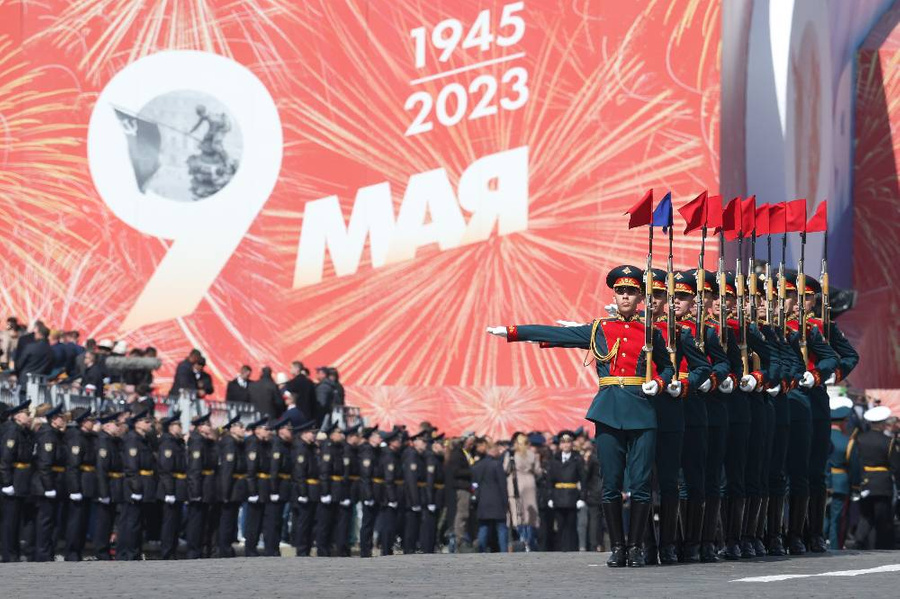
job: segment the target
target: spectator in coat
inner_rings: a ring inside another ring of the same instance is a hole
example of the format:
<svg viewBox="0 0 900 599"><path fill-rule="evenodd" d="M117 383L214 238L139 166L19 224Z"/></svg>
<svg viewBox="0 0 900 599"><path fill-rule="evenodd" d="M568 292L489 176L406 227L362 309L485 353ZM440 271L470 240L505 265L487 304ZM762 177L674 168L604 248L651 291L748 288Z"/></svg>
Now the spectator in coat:
<svg viewBox="0 0 900 599"><path fill-rule="evenodd" d="M188 356L181 362L177 366L172 387L168 395L177 397L182 390L193 393L197 391L197 378L194 372L194 366L202 357L201 352L196 349L192 349Z"/></svg>
<svg viewBox="0 0 900 599"><path fill-rule="evenodd" d="M212 379L209 373L205 371L206 359L201 356L200 358L193 366L194 375L196 379L197 389L197 396L200 398L212 397L214 390Z"/></svg>
<svg viewBox="0 0 900 599"><path fill-rule="evenodd" d="M507 490L506 476L502 464L499 459L500 451L499 446L489 441L486 445L486 455L472 467L472 477L476 500L476 513L478 521L478 540L479 552L484 553L487 548L489 535L495 530L498 537L498 545L501 552L505 552L508 547L507 509L509 500Z"/></svg>
<svg viewBox="0 0 900 599"><path fill-rule="evenodd" d="M331 414L335 399L336 391L336 387L333 380L329 376L329 368L323 366L316 369L316 374L318 382L315 389L316 399L315 412L316 410L315 418L321 428L331 424L325 420L330 420Z"/></svg>
<svg viewBox="0 0 900 599"><path fill-rule="evenodd" d="M0 369L6 370L10 367L10 363L13 362L19 335L19 324L16 317L8 317L6 323L6 329L0 335Z"/></svg>
<svg viewBox="0 0 900 599"><path fill-rule="evenodd" d="M307 417L301 424L313 419L315 415L315 404L316 400L315 389L315 385L310 379L306 370L302 362L294 361L291 365L291 378L285 385L283 390L295 395L294 405L303 415Z"/></svg>
<svg viewBox="0 0 900 599"><path fill-rule="evenodd" d="M284 403L277 385L272 377L272 371L270 367L266 366L262 368L260 378L250 384L249 389L250 402L254 405L255 409L263 415L273 419L279 418L284 411Z"/></svg>
<svg viewBox="0 0 900 599"><path fill-rule="evenodd" d="M537 492L537 480L541 472L540 461L525 433L517 432L512 437L510 451L504 455L504 469L507 474L507 491L511 502L509 506L512 524L518 532L519 539L531 550L537 549L535 530L539 527Z"/></svg>
<svg viewBox="0 0 900 599"><path fill-rule="evenodd" d="M447 478L455 489L455 495L452 499L455 503L455 511L450 545L452 553L468 539L470 512L472 477L471 468L474 463L474 449L475 439L474 435L469 434L464 436L463 442L454 446L449 456L446 470Z"/></svg>
<svg viewBox="0 0 900 599"><path fill-rule="evenodd" d="M20 342L19 349L22 350L16 358L16 375L20 384L27 384L27 374L32 374L45 376L50 373L53 362L53 354L48 341L50 331L42 322L37 323L33 332L32 339L23 349Z"/></svg>
<svg viewBox="0 0 900 599"><path fill-rule="evenodd" d="M250 378L252 371L251 367L247 365L243 365L240 369L239 374L227 384L225 400L231 402L250 403L249 387L251 383Z"/></svg>

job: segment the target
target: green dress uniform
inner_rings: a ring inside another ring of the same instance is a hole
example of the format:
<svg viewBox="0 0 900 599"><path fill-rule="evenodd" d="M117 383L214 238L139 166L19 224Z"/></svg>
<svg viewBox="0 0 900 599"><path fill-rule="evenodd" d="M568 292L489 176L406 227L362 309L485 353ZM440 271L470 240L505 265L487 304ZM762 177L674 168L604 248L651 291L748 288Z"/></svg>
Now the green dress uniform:
<svg viewBox="0 0 900 599"><path fill-rule="evenodd" d="M831 502L828 517L825 523L825 533L828 537L832 550L843 549L847 532L849 500L852 493L858 494L861 480L861 466L855 438L857 433L847 434L843 425L852 409L852 402L846 398L837 398L831 401L831 443L832 449L829 459L826 481L827 487L831 492Z"/></svg>
<svg viewBox="0 0 900 599"><path fill-rule="evenodd" d="M657 420L654 404L643 394L640 386L644 382L645 362L644 342L645 326L638 314L627 318L620 316L595 320L589 325L566 327L531 325L506 327L508 342L533 341L557 347L566 347L590 350L596 361L599 388L585 417L597 426L596 444L604 476L602 497L604 509L614 547L608 565L615 567L625 565L626 561L622 511L622 495L626 466L629 474L632 505L627 563L636 566L643 566L644 558L641 546L650 508L650 480L655 451ZM656 367L656 380L661 394L670 381L674 372L667 353L664 339L657 329L651 332L652 344L652 360ZM621 266L612 270L607 277L607 284L611 289L620 286L640 287L644 272L635 266Z"/></svg>

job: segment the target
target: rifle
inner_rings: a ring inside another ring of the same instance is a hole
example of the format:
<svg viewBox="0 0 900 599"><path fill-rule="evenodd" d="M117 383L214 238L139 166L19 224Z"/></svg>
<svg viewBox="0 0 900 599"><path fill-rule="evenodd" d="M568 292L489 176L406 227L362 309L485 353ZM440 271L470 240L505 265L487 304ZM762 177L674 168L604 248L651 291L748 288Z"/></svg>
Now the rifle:
<svg viewBox="0 0 900 599"><path fill-rule="evenodd" d="M667 301L668 305L667 340L667 349L677 377L678 373L678 366L676 356L677 330L675 312L674 289L673 246L673 233L674 227L669 226L669 249L667 265Z"/></svg>
<svg viewBox="0 0 900 599"><path fill-rule="evenodd" d="M774 287L771 270L772 255L771 232L767 236L767 260L765 268L765 276L766 280L765 287L766 315L766 322L771 326L774 322L773 304L774 298Z"/></svg>
<svg viewBox="0 0 900 599"><path fill-rule="evenodd" d="M821 315L824 333L826 341L830 339L830 324L831 319L830 314L829 287L827 265L828 231L826 230L824 234L824 243L821 268L821 303L822 301Z"/></svg>
<svg viewBox="0 0 900 599"><path fill-rule="evenodd" d="M706 319L705 296L705 244L707 233L707 228L705 222L702 228L701 245L697 274L698 296L698 327L697 344L698 348L701 352L705 351L705 325Z"/></svg>
<svg viewBox="0 0 900 599"><path fill-rule="evenodd" d="M718 315L719 333L719 341L724 349L727 344L727 337L726 333L727 325L726 298L725 252L724 230L719 232L719 240L720 243L717 278L719 290L719 311Z"/></svg>
<svg viewBox="0 0 900 599"><path fill-rule="evenodd" d="M784 268L785 264L786 248L787 244L786 239L786 233L783 233L782 242L782 248L781 261L779 266L778 313L778 325L787 338L788 332L786 326L787 321L786 316L786 284Z"/></svg>
<svg viewBox="0 0 900 599"><path fill-rule="evenodd" d="M799 311L800 349L805 365L808 360L807 335L805 297L805 281L804 262L805 252L806 234L805 230L801 232L801 253L798 267L797 288Z"/></svg>
<svg viewBox="0 0 900 599"><path fill-rule="evenodd" d="M648 227L649 231L649 245L647 263L644 277L645 289L645 296L644 300L645 304L645 342L644 346L645 360L645 382L650 382L653 377L652 363L653 353L653 333L652 310L652 259L653 231L654 227L652 225Z"/></svg>

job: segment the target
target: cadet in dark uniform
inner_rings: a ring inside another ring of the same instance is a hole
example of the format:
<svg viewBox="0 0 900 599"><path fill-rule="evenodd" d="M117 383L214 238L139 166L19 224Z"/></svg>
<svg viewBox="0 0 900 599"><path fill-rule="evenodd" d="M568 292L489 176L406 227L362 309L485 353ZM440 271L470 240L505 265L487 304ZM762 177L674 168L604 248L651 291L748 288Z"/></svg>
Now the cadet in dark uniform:
<svg viewBox="0 0 900 599"><path fill-rule="evenodd" d="M827 342L836 355L838 365L832 376L825 379L821 385L817 385L809 390L812 423L810 447L809 476L810 493L809 506L809 550L813 552L826 552L824 529L824 523L827 491L825 478L826 466L830 452L830 401L826 386L843 380L858 365L859 355L840 330L836 323L832 321L829 328ZM815 279L807 275L804 299L809 324L816 327L824 337L826 331L822 320L814 316L817 296L821 293L821 284Z"/></svg>
<svg viewBox="0 0 900 599"><path fill-rule="evenodd" d="M249 424L246 429L249 434L245 441L244 446L247 468L247 502L244 527L245 543L245 557L255 557L259 555L257 548L262 532L264 513L271 493L272 483L271 474L272 460L271 432L266 427L268 416Z"/></svg>
<svg viewBox="0 0 900 599"><path fill-rule="evenodd" d="M380 450L381 438L377 426L363 429L362 434L364 441L359 450L360 477L359 486L359 494L362 504L362 518L360 530L360 557L372 557L373 539L374 530L379 508L384 502L384 475L380 467Z"/></svg>
<svg viewBox="0 0 900 599"><path fill-rule="evenodd" d="M157 497L162 503L162 521L160 545L162 559L176 559L184 503L189 499L187 476L187 457L180 418L182 413L176 411L160 421L162 431L158 452L158 484Z"/></svg>
<svg viewBox="0 0 900 599"><path fill-rule="evenodd" d="M97 450L96 466L97 470L97 489L96 518L93 539L97 559L103 561L111 560L111 538L118 506L124 506L126 499L124 480L123 426L118 422L122 414L118 411L101 416L98 420L102 430L98 433L96 442Z"/></svg>
<svg viewBox="0 0 900 599"><path fill-rule="evenodd" d="M269 469L270 492L268 501L265 505L263 520L264 556L279 556L284 510L286 503L290 502L292 497L291 484L291 474L293 467L291 455L293 441L292 420L288 417L284 416L269 426L270 430L275 432L275 437L271 444L271 459Z"/></svg>
<svg viewBox="0 0 900 599"><path fill-rule="evenodd" d="M292 480L296 495L297 512L294 519L294 543L298 557L308 557L312 548L313 536L313 526L320 497L318 459L317 461L315 440L316 432L316 421L310 421L294 429L295 437L292 454Z"/></svg>
<svg viewBox="0 0 900 599"><path fill-rule="evenodd" d="M380 452L380 470L384 477L384 500L380 504L381 531L379 529L379 538L382 556L393 555L393 547L397 534L397 521L400 505L400 486L403 482L400 456L402 444L400 430L382 433L383 446Z"/></svg>
<svg viewBox="0 0 900 599"><path fill-rule="evenodd" d="M317 556L324 557L332 555L332 542L335 538L335 530L338 519L339 502L344 501L345 489L342 436L337 422L333 422L328 428L322 431L329 437L318 446L319 486L320 498L316 518L316 538Z"/></svg>
<svg viewBox="0 0 900 599"><path fill-rule="evenodd" d="M188 439L187 486L188 500L186 529L187 559L197 559L212 554L212 540L218 528L218 518L219 510L216 485L217 451L215 434L210 424L210 413L196 417L191 422L193 428Z"/></svg>
<svg viewBox="0 0 900 599"><path fill-rule="evenodd" d="M218 495L221 511L218 534L219 558L235 557L235 553L232 544L236 541L239 509L242 503L247 500L247 467L244 449L244 438L245 428L237 415L225 424L222 436L218 442Z"/></svg>
<svg viewBox="0 0 900 599"><path fill-rule="evenodd" d="M429 446L425 453L425 468L426 472L424 494L425 508L422 513L420 537L420 548L425 553L435 553L437 541L437 527L443 507L445 494L444 471L444 456L443 433L433 438L429 432L426 440Z"/></svg>
<svg viewBox="0 0 900 599"><path fill-rule="evenodd" d="M350 551L351 529L355 527L357 509L357 505L360 501L360 473L359 450L362 439L360 434L361 424L344 429L344 455L343 459L348 489L349 504L340 515L346 519L346 534L339 533L345 524L340 520L338 527L339 539L347 539L344 543L338 545L339 557L350 557Z"/></svg>
<svg viewBox="0 0 900 599"><path fill-rule="evenodd" d="M900 489L900 451L893 437L885 436L886 421L892 413L887 406L878 406L865 412L865 418L870 424L870 430L858 435L856 442L862 467L862 481L860 495L860 521L857 531L857 542L859 547L870 549L894 549L893 521L891 507L895 486Z"/></svg>
<svg viewBox="0 0 900 599"><path fill-rule="evenodd" d="M644 348L645 326L638 312L643 271L635 266L619 266L607 275L607 286L614 290L618 316L596 320L592 324L574 327L540 326L489 327L488 333L506 337L508 341L538 341L552 346L589 349L595 359L600 388L585 417L597 425L596 441L603 471L603 507L613 546L607 566L644 566L643 537L650 510L650 480L654 456L657 421L654 406L646 399L660 394L671 381L674 371L667 354L664 339L658 330L652 331L652 360L656 367L656 374L650 381L645 381L646 359ZM622 497L626 464L628 468L632 503L627 553L623 520Z"/></svg>
<svg viewBox="0 0 900 599"><path fill-rule="evenodd" d="M34 444L31 428L32 419L28 411L31 402L27 400L17 406L6 411L10 420L3 427L2 444L0 444L0 481L3 505L2 514L2 562L18 562L20 558L20 538L21 524L27 500L31 493L32 463Z"/></svg>
<svg viewBox="0 0 900 599"><path fill-rule="evenodd" d="M805 326L808 352L808 359L805 370L797 383L798 388L789 393L791 421L791 429L788 453L788 470L790 489L790 509L788 537L789 551L793 556L806 553L803 536L810 494L810 458L818 460L820 473L814 475L816 487L824 490L824 473L829 447L825 446L824 459L820 459L823 454L819 447L812 453L813 406L817 413L816 419L822 420L818 414L823 408L821 399L813 399L811 389L822 384L831 377L838 365L837 356L824 339L817 327L807 322ZM796 273L786 273L787 298L785 303L788 316L787 326L790 332L787 337L793 349L802 360L800 327L795 312L798 300ZM828 404L824 404L826 423L829 417ZM817 435L817 443L822 443L822 438ZM828 444L828 436L823 441Z"/></svg>
<svg viewBox="0 0 900 599"><path fill-rule="evenodd" d="M350 527L352 520L352 484L349 477L350 473L349 469L350 463L349 451L344 431L336 426L330 434L329 444L331 448L333 464L333 470L330 476L330 492L332 499L334 522L332 540L335 546L334 556L342 557L350 557Z"/></svg>
<svg viewBox="0 0 900 599"><path fill-rule="evenodd" d="M32 478L32 492L36 506L34 556L33 561L54 561L57 536L58 512L61 501L65 496L65 470L66 456L63 435L67 423L61 405L44 412L45 423L41 424L35 434L34 476ZM49 407L49 403L38 407L36 413L40 416L42 407Z"/></svg>
<svg viewBox="0 0 900 599"><path fill-rule="evenodd" d="M558 433L559 449L547 466L549 481L551 488L551 498L548 505L554 512L554 516L557 526L557 537L554 543L555 551L578 551L577 522L577 510L583 508L586 490L584 461L582 457L573 451L573 441L575 437L573 432L566 430Z"/></svg>
<svg viewBox="0 0 900 599"><path fill-rule="evenodd" d="M149 411L142 411L133 415L129 420L131 428L124 436L124 445L125 503L119 529L116 559L120 561L140 560L142 554L144 513L156 500L156 460L150 444L149 433L152 426L152 417Z"/></svg>
<svg viewBox="0 0 900 599"><path fill-rule="evenodd" d="M828 466L827 485L831 493L831 505L825 531L829 538L831 550L843 549L847 531L849 502L852 493L858 495L861 478L861 467L855 437L857 433L847 434L847 418L853 409L853 402L846 397L837 397L830 400L832 450Z"/></svg>
<svg viewBox="0 0 900 599"><path fill-rule="evenodd" d="M430 431L424 430L410 437L412 444L404 449L401 457L403 477L402 496L405 509L404 513L403 550L404 554L408 555L416 552L419 536L424 500L424 491L426 474L424 453L427 447L426 436Z"/></svg>
<svg viewBox="0 0 900 599"><path fill-rule="evenodd" d="M89 408L74 410L72 414L72 426L68 428L65 434L65 452L67 457L66 470L66 485L69 499L65 545L65 561L80 561L85 544L89 516L92 503L98 496L98 486L96 464L96 435L93 430L95 420Z"/></svg>

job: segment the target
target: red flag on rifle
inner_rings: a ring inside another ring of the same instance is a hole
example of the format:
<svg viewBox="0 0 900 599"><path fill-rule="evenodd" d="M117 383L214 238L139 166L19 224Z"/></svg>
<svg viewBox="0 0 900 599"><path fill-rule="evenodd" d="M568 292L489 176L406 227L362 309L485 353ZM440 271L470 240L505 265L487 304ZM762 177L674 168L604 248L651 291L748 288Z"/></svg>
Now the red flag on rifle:
<svg viewBox="0 0 900 599"><path fill-rule="evenodd" d="M722 228L723 219L722 196L720 195L713 196L710 196L707 201L706 224L708 228L713 228L713 232L716 233Z"/></svg>
<svg viewBox="0 0 900 599"><path fill-rule="evenodd" d="M724 233L726 239L731 240L736 239L742 231L742 222L741 197L735 197L726 205L722 213L722 225L721 229Z"/></svg>
<svg viewBox="0 0 900 599"><path fill-rule="evenodd" d="M755 195L753 195L743 201L741 205L742 217L741 215L742 225L742 230L745 235L749 235L756 229L756 200Z"/></svg>
<svg viewBox="0 0 900 599"><path fill-rule="evenodd" d="M693 231L700 229L706 224L707 218L708 191L705 191L700 194L692 201L679 208L679 212L685 220L686 226L683 234L688 234Z"/></svg>
<svg viewBox="0 0 900 599"><path fill-rule="evenodd" d="M649 225L652 221L653 208L652 210L653 190L649 189L641 200L625 213L630 215L628 228L630 229L642 226Z"/></svg>
<svg viewBox="0 0 900 599"><path fill-rule="evenodd" d="M756 210L755 218L756 232L757 236L766 235L770 233L770 205L761 205Z"/></svg>
<svg viewBox="0 0 900 599"><path fill-rule="evenodd" d="M828 227L827 222L827 200L824 200L819 204L815 213L809 220L806 226L806 233L817 232L827 232Z"/></svg>
<svg viewBox="0 0 900 599"><path fill-rule="evenodd" d="M786 212L785 217L785 222L786 232L801 232L805 231L807 218L806 203L806 199L799 199L785 203Z"/></svg>
<svg viewBox="0 0 900 599"><path fill-rule="evenodd" d="M786 213L785 202L774 204L769 204L769 234L778 234L787 232L786 223Z"/></svg>

